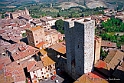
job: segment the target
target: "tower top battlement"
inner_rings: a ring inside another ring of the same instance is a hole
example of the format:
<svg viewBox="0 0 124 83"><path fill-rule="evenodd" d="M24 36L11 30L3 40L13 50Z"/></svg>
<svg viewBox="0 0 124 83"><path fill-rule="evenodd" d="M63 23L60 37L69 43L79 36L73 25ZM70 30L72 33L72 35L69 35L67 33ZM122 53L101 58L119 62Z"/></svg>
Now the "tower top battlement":
<svg viewBox="0 0 124 83"><path fill-rule="evenodd" d="M95 21L93 20L90 19L92 18L77 18L79 19L75 18L71 18L73 19L66 19L65 22L64 22L67 27L68 25L68 28L71 28L75 26L75 22L78 23L76 22L83 24L89 24L93 22L93 24L95 24ZM94 25L94 26L95 26L96 25Z"/></svg>

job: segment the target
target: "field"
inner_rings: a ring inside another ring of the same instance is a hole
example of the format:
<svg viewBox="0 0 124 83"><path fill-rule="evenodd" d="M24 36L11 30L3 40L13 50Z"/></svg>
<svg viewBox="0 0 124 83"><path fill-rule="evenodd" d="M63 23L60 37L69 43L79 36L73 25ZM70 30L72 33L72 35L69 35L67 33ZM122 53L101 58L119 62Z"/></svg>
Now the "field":
<svg viewBox="0 0 124 83"><path fill-rule="evenodd" d="M74 1L72 2L67 2L58 3L60 0L59 0L59 1L54 0L55 1L52 4L47 2L46 4L46 2L42 3L29 0L25 0L17 1L18 0L4 1L4 0L0 2L0 14L3 14L8 11L11 12L12 12L18 9L23 10L25 6L26 7L28 8L26 9L29 9L31 16L35 18L38 18L42 16L47 16L45 15L55 17L62 16L66 18L70 17L74 17L87 16L94 14L99 14L103 13L103 12L96 9L94 8L97 7L101 7L101 6L113 8L120 10L122 9L124 5L124 1L122 0L117 0L119 1L115 0L69 0L69 1ZM64 0L62 0L61 1L64 1L66 1ZM42 1L44 0L39 0ZM66 0L67 1L68 1L68 0ZM55 2L56 1L56 4ZM89 9L90 8L92 9Z"/></svg>

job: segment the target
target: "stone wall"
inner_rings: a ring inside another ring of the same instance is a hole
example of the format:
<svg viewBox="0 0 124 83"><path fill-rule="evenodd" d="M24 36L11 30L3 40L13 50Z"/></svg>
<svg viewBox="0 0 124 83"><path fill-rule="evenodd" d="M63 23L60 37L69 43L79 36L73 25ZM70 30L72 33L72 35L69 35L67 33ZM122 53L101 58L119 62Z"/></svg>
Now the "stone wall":
<svg viewBox="0 0 124 83"><path fill-rule="evenodd" d="M78 21L71 21L65 22L64 26L65 28L65 32L66 48L67 64L68 73L70 73L70 74L73 78L77 78L81 76L82 74L90 72L93 70L94 54L94 33L95 25L95 21L91 20L82 20L82 19ZM74 74L76 75L73 75Z"/></svg>

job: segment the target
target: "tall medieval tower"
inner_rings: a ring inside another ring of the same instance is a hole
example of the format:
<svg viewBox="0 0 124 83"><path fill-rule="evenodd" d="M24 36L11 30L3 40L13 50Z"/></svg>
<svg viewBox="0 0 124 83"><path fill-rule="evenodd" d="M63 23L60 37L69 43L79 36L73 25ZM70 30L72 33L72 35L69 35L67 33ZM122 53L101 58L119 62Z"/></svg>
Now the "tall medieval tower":
<svg viewBox="0 0 124 83"><path fill-rule="evenodd" d="M34 46L38 45L40 42L43 42L45 37L44 28L40 26L37 26L32 28L26 29L26 31L28 42L29 45Z"/></svg>
<svg viewBox="0 0 124 83"><path fill-rule="evenodd" d="M81 19L81 20L65 21L64 28L65 26L65 32L66 48L67 64L67 71L72 77L76 79L77 78L81 76L82 74L90 72L93 70L94 56L94 35L95 21L93 20Z"/></svg>

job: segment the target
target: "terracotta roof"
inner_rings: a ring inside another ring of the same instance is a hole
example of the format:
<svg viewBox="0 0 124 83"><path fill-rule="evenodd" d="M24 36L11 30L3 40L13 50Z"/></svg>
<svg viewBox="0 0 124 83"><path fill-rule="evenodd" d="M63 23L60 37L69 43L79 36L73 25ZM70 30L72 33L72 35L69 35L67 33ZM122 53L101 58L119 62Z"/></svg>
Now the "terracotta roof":
<svg viewBox="0 0 124 83"><path fill-rule="evenodd" d="M101 75L96 72L92 72L94 73L88 73L83 75L74 82L75 83L109 83L104 79L102 78Z"/></svg>
<svg viewBox="0 0 124 83"><path fill-rule="evenodd" d="M98 61L95 65L96 68L102 68L107 69L107 65L106 62L102 61L103 60L98 60Z"/></svg>
<svg viewBox="0 0 124 83"><path fill-rule="evenodd" d="M42 58L41 57L41 62L42 60L43 64L45 67L56 63L52 60L52 59L47 56Z"/></svg>
<svg viewBox="0 0 124 83"><path fill-rule="evenodd" d="M43 46L45 43L46 42L41 42L35 46L38 48L43 47Z"/></svg>
<svg viewBox="0 0 124 83"><path fill-rule="evenodd" d="M40 69L42 69L44 67L42 61L39 61L34 64L36 65L33 65L29 72L34 71Z"/></svg>
<svg viewBox="0 0 124 83"><path fill-rule="evenodd" d="M0 34L4 33L6 31L4 30L0 30Z"/></svg>
<svg viewBox="0 0 124 83"><path fill-rule="evenodd" d="M36 63L36 61L28 61L27 63L27 67L28 73Z"/></svg>
<svg viewBox="0 0 124 83"><path fill-rule="evenodd" d="M109 63L111 60L116 54L117 50L110 50L107 56L104 61L107 63Z"/></svg>
<svg viewBox="0 0 124 83"><path fill-rule="evenodd" d="M24 71L21 65L19 65L15 62L12 62L12 63L6 66L6 74L4 75L13 77L15 83L16 82L25 81L26 79L24 72Z"/></svg>
<svg viewBox="0 0 124 83"><path fill-rule="evenodd" d="M115 43L108 41L102 40L101 45L103 47L116 47L116 43Z"/></svg>
<svg viewBox="0 0 124 83"><path fill-rule="evenodd" d="M0 82L3 83L10 83L14 82L14 78L13 80L12 76L5 76L4 72L3 74L2 72L0 75Z"/></svg>
<svg viewBox="0 0 124 83"><path fill-rule="evenodd" d="M101 18L99 18L103 21L108 21L106 20L111 19L109 17L105 16Z"/></svg>
<svg viewBox="0 0 124 83"><path fill-rule="evenodd" d="M4 64L5 65L9 64L10 62L11 64L11 61L9 57L0 57L0 65Z"/></svg>
<svg viewBox="0 0 124 83"><path fill-rule="evenodd" d="M1 71L4 67L4 64L0 64L0 69Z"/></svg>
<svg viewBox="0 0 124 83"><path fill-rule="evenodd" d="M41 49L40 52L42 55L46 55L48 53L43 49Z"/></svg>
<svg viewBox="0 0 124 83"><path fill-rule="evenodd" d="M28 56L32 56L39 51L39 50L31 46L27 46L29 47L25 50L23 51L18 51L16 52L12 55L15 61L16 60L21 59Z"/></svg>
<svg viewBox="0 0 124 83"><path fill-rule="evenodd" d="M110 50L107 56L104 61L108 64L108 68L109 66L112 70L113 69L118 65L121 60L123 60L124 54L124 53L118 50Z"/></svg>
<svg viewBox="0 0 124 83"><path fill-rule="evenodd" d="M38 30L42 28L41 26L37 26L37 27L30 28L31 32L32 31Z"/></svg>
<svg viewBox="0 0 124 83"><path fill-rule="evenodd" d="M65 42L62 42L55 44L49 47L51 48L58 52L63 53L61 54L65 54L66 53L66 49Z"/></svg>
<svg viewBox="0 0 124 83"><path fill-rule="evenodd" d="M99 62L98 60L94 66L97 70L103 73L108 76L110 76L110 71L109 73L108 67L105 61L99 60Z"/></svg>

